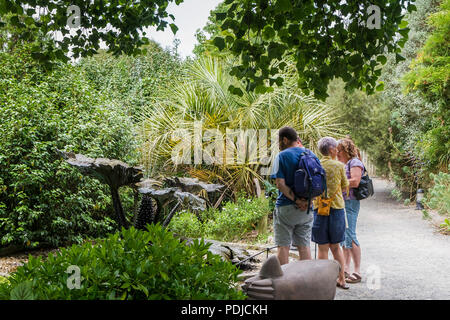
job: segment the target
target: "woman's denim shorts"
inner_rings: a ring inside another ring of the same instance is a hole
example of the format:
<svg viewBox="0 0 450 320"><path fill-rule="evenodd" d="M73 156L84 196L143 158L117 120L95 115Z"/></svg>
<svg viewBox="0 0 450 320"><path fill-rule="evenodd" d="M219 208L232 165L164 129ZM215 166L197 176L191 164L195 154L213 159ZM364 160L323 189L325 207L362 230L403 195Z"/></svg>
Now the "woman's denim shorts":
<svg viewBox="0 0 450 320"><path fill-rule="evenodd" d="M360 245L357 239L356 230L357 220L360 208L360 200L345 200L345 209L348 223L348 227L345 231L345 240L343 244L345 248L352 248L352 241L359 247Z"/></svg>
<svg viewBox="0 0 450 320"><path fill-rule="evenodd" d="M345 238L345 214L344 209L338 209L330 208L330 216L323 216L317 214L317 208L314 212L314 220L312 230L312 241L320 245L327 244L334 244L343 242Z"/></svg>

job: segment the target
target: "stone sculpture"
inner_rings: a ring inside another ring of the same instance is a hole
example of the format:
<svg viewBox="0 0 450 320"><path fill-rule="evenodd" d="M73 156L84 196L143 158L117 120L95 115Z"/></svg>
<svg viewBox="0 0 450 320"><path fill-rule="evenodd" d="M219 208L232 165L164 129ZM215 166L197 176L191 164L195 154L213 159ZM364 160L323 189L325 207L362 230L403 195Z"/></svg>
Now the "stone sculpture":
<svg viewBox="0 0 450 320"><path fill-rule="evenodd" d="M333 260L304 260L292 262L281 266L276 256L271 256L266 261L261 268L259 275L253 277L246 280L242 288L250 300L260 300L264 299L271 300L333 300L336 292L336 285L340 267L339 263Z"/></svg>
<svg viewBox="0 0 450 320"><path fill-rule="evenodd" d="M209 193L213 193L214 192L219 191L225 187L224 185L216 184L210 184L200 181L196 178L180 177L168 177L163 180L169 187L173 187L180 188L183 192L196 193L200 192L200 191L204 190Z"/></svg>
<svg viewBox="0 0 450 320"><path fill-rule="evenodd" d="M143 204L146 199L150 197L156 201L156 210L153 210L149 216L150 220L146 223L152 223L163 222L163 226L167 226L178 208L183 207L188 208L194 212L206 210L206 201L200 197L188 192L184 192L180 189L175 187L159 189L149 186L138 187L138 192L143 195ZM167 206L170 210L169 215L162 221L162 209Z"/></svg>
<svg viewBox="0 0 450 320"><path fill-rule="evenodd" d="M121 203L118 191L120 187L138 182L143 178L143 169L140 167L133 167L119 160L102 158L90 158L80 154L76 154L72 152L66 152L59 150L56 151L66 160L66 162L80 170L80 173L94 177L100 181L109 185L113 202L114 209L116 214L116 220L119 225L127 228L129 225L125 217L124 211Z"/></svg>
<svg viewBox="0 0 450 320"><path fill-rule="evenodd" d="M127 228L131 225L127 220L120 199L118 189L123 186L130 186L134 188L135 192L135 203L137 203L139 194L143 195L139 211L135 211L134 226L139 229L145 229L146 224L158 223L159 221L165 228L169 224L171 219L180 207L189 208L192 212L204 211L207 207L207 201L195 193L208 194L212 195L225 187L222 185L205 183L195 178L177 177L166 177L163 182L152 179L147 179L143 180L143 167L131 166L119 160L102 158L90 158L84 155L58 150L56 151L65 159L67 163L77 168L82 174L91 176L106 184L110 187L114 209L116 214L116 220L119 226ZM170 213L165 218L163 215L163 207ZM156 204L156 208L153 207L153 199Z"/></svg>

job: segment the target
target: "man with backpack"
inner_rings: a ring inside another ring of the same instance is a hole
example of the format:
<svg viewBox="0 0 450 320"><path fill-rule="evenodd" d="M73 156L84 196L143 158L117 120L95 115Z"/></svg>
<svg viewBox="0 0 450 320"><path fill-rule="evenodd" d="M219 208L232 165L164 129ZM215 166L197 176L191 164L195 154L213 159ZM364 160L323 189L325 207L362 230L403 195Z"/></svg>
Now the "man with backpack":
<svg viewBox="0 0 450 320"><path fill-rule="evenodd" d="M303 156L310 161L316 162L321 169L320 162L316 156L309 150L299 146L297 132L292 127L283 127L279 132L279 145L280 151L275 160L271 177L276 180L276 185L279 191L273 216L274 235L275 243L278 247L277 255L281 265L289 263L289 251L291 243L298 248L300 260L304 260L311 259L310 243L311 239L311 232L313 221L313 216L308 208L312 200L312 195L310 191L305 195L299 198L295 185L300 190L296 176L299 172L299 166L306 163L301 161ZM303 170L309 172L308 167ZM309 179L309 175L307 175L305 180ZM314 168L314 172L319 171Z"/></svg>

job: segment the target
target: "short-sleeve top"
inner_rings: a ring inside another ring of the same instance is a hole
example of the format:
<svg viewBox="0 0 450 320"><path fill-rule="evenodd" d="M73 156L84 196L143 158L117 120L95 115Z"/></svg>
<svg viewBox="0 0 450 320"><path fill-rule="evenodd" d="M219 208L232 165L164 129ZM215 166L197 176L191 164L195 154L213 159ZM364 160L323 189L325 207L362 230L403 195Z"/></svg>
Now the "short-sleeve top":
<svg viewBox="0 0 450 320"><path fill-rule="evenodd" d="M294 180L295 172L298 168L299 161L301 156L303 152L308 151L315 157L314 153L307 149L302 147L292 147L284 150L279 153L274 160L272 171L271 178L280 178L285 179L285 184L293 190L294 184ZM278 207L282 206L296 204L288 198L280 191L278 191L279 195L276 201L276 206Z"/></svg>
<svg viewBox="0 0 450 320"><path fill-rule="evenodd" d="M321 164L324 169L326 174L327 194L328 197L332 198L331 208L337 209L341 209L345 208L345 205L342 192L343 190L347 190L349 185L344 166L344 164L336 160L334 160L329 156L325 156L320 159ZM314 208L317 208L317 198L314 202Z"/></svg>
<svg viewBox="0 0 450 320"><path fill-rule="evenodd" d="M354 167L360 167L362 171L363 174L364 170L364 165L359 159L355 157L355 158L349 160L345 165L346 175L349 180L351 178L350 169ZM347 196L346 192L343 192L344 200L356 200L356 198L354 195L354 188L350 188L348 196Z"/></svg>

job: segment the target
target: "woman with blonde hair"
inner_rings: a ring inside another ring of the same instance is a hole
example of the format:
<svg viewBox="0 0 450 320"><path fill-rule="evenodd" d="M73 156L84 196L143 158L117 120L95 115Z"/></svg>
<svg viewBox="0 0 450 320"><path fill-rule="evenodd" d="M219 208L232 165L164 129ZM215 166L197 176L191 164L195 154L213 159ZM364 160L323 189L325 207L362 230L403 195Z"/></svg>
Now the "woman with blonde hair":
<svg viewBox="0 0 450 320"><path fill-rule="evenodd" d="M361 257L361 247L356 235L356 228L357 220L360 208L360 201L355 198L354 189L358 187L364 171L364 166L359 157L359 150L350 138L345 138L338 141L337 154L338 160L345 164L345 169L349 184L350 192L344 192L345 208L348 226L345 233L344 250L345 264L344 271L346 275L346 283L355 283L361 281L361 273L360 269ZM350 266L352 259L354 266L354 272L350 274Z"/></svg>

